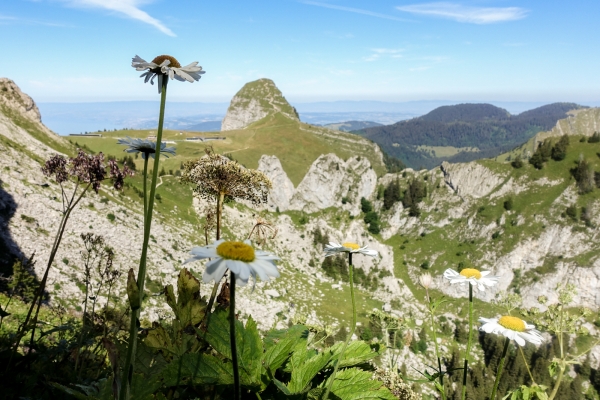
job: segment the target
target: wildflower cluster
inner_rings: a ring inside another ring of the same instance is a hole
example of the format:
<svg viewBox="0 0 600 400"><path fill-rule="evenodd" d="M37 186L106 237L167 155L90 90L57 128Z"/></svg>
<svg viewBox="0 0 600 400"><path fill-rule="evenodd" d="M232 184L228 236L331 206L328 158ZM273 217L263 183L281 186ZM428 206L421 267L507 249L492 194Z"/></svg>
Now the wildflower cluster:
<svg viewBox="0 0 600 400"><path fill-rule="evenodd" d="M58 154L51 157L45 164L41 171L48 177L53 176L57 183L61 184L69 179L69 177L73 177L77 183L88 183L96 193L98 193L101 182L107 178L107 173L103 152L96 155L87 154L80 149L76 157L68 158ZM113 183L113 187L118 190L122 189L124 178L129 176L133 176L133 172L125 165L121 171L115 160L109 160L109 168L108 175Z"/></svg>

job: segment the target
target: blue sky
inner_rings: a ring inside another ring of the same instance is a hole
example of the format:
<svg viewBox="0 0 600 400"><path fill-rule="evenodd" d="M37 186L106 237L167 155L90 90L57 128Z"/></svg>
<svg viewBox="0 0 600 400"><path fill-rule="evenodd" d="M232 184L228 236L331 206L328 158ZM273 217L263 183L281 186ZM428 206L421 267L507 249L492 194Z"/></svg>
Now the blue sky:
<svg viewBox="0 0 600 400"><path fill-rule="evenodd" d="M582 103L600 100L600 53L598 49L600 1L482 0L439 2L412 1L302 0L209 1L183 0L5 0L0 5L0 31L5 59L0 68L0 76L11 78L37 101L70 101L157 100L156 86L145 85L131 66L131 58L137 54L148 61L160 54L174 55L183 65L198 60L206 73L200 81L192 84L176 82L169 86L169 98L178 101L228 101L247 82L264 77L272 79L291 102L349 100L401 101L439 99L466 101L574 101Z"/></svg>

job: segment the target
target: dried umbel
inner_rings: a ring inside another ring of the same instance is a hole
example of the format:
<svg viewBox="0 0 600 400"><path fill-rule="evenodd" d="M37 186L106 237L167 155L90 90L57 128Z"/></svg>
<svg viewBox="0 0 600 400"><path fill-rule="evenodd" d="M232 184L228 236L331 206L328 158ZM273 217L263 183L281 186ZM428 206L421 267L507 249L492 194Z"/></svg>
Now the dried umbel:
<svg viewBox="0 0 600 400"><path fill-rule="evenodd" d="M253 238L256 243L260 246L264 245L267 240L271 240L275 238L277 234L278 230L273 224L266 220L260 217L258 217L254 226L249 236L249 240Z"/></svg>
<svg viewBox="0 0 600 400"><path fill-rule="evenodd" d="M205 156L195 161L191 161L184 164L184 170L181 181L196 185L193 189L194 194L204 199L210 200L222 196L226 200L247 200L256 205L267 202L268 194L272 186L271 181L261 172L245 168L240 164L214 152L211 148L207 148Z"/></svg>
<svg viewBox="0 0 600 400"><path fill-rule="evenodd" d="M57 183L61 184L69 179L69 177L75 178L78 183L89 183L93 189L97 194L100 187L101 182L107 178L107 173L103 153L92 155L86 153L80 149L77 156L72 158L67 159L61 155L53 155L45 164L41 171L47 176L54 176ZM134 174L126 165L122 171L114 160L109 160L109 176L113 182L114 188L118 190L122 189L124 178L128 176L132 176Z"/></svg>

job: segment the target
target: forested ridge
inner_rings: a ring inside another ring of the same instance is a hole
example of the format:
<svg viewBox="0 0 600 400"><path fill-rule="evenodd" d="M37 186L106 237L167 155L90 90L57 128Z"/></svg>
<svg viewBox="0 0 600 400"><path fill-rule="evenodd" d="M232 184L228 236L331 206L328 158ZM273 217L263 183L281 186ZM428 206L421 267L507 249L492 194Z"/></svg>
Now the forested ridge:
<svg viewBox="0 0 600 400"><path fill-rule="evenodd" d="M493 157L525 142L539 132L551 129L559 119L566 118L569 111L584 107L574 103L553 103L512 116L508 111L490 104L463 104L440 107L423 116L391 125L368 128L355 132L372 140L380 145L385 152L399 159L408 166L414 168L431 168L446 160L453 162L462 162L482 158ZM416 148L419 146L449 146L457 148L476 148L480 151L463 151L451 156L438 155L434 150Z"/></svg>

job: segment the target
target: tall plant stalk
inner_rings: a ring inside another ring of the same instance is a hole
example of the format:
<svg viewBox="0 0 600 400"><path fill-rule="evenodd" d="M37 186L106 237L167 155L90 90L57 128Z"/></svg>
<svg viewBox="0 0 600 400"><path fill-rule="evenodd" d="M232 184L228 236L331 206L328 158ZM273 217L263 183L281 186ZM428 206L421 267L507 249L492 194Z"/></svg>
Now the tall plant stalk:
<svg viewBox="0 0 600 400"><path fill-rule="evenodd" d="M217 207L216 230L216 240L220 239L221 230L221 226L222 212L225 193L221 192L217 197ZM217 295L217 292L220 282L215 282L211 293L207 307L207 312L205 318L205 326L208 325L209 317L211 313L214 302Z"/></svg>
<svg viewBox="0 0 600 400"><path fill-rule="evenodd" d="M461 399L465 400L466 398L467 378L468 374L468 359L471 353L472 338L473 324L473 285L469 282L469 328L468 341L464 359L464 365L462 387L462 392Z"/></svg>
<svg viewBox="0 0 600 400"><path fill-rule="evenodd" d="M159 168L160 156L160 148L162 139L168 77L162 78L161 98L156 143L156 150L154 160L153 173L148 200L144 199L144 203L147 204L144 217L144 235L142 249L137 277L137 288L141 300L143 300L144 287L146 274L146 264L153 209ZM119 400L128 400L130 395L130 389L133 376L133 364L135 360L137 347L137 333L138 329L137 324L141 311L141 307L131 310L131 316L127 354L123 372L125 378L119 396ZM144 173L144 186L147 178L147 157L146 157ZM146 196L146 191L144 188L144 196Z"/></svg>
<svg viewBox="0 0 600 400"><path fill-rule="evenodd" d="M505 338L503 350L501 360L500 360L492 392L490 398L490 400L495 400L496 398L496 394L501 375L502 375L503 370L507 352L509 343L510 343L510 339L509 338Z"/></svg>
<svg viewBox="0 0 600 400"><path fill-rule="evenodd" d="M434 315L434 310L430 307L430 312L431 326L436 355L438 363L439 380L440 388L440 393L442 397L442 400L446 400L446 396L444 386L442 369L441 364L441 360L438 343L437 342L437 336L435 328Z"/></svg>
<svg viewBox="0 0 600 400"><path fill-rule="evenodd" d="M329 398L329 394L333 385L334 380L340 365L342 363L345 351L355 331L357 320L357 316L355 298L353 280L353 276L352 253L350 252L348 253L349 259L349 278L352 307L353 312L351 328L346 340L343 345L338 357L338 359L336 363L325 392L323 399L327 400Z"/></svg>

